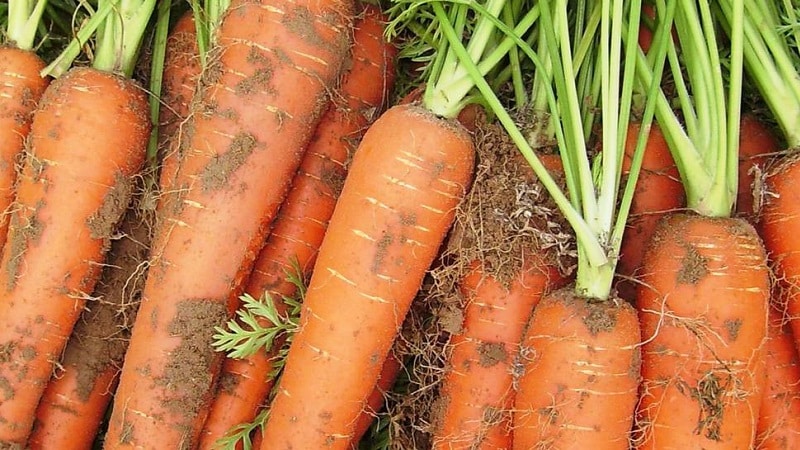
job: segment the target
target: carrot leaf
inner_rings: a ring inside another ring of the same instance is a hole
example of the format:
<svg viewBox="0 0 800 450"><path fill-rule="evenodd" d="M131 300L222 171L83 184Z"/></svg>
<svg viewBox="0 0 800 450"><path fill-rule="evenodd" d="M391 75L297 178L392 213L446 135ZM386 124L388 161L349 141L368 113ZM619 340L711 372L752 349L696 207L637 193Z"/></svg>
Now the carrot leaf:
<svg viewBox="0 0 800 450"><path fill-rule="evenodd" d="M284 297L283 301L289 308L289 312L285 315L280 314L272 296L266 293L258 300L247 294L241 296L242 307L236 311L236 316L227 323L225 327L215 327L213 347L218 351L226 352L228 357L239 359L245 358L259 351L270 351L278 337L292 335L298 330L300 302L290 297ZM269 325L262 325L261 320L266 321Z"/></svg>

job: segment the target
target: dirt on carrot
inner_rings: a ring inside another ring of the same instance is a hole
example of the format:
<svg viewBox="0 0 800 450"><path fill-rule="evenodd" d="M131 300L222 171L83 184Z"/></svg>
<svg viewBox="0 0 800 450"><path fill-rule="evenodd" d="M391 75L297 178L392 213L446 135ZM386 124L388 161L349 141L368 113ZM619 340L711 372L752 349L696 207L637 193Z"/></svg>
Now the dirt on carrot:
<svg viewBox="0 0 800 450"><path fill-rule="evenodd" d="M526 249L544 248L546 253L560 258L553 260L564 274L570 273L574 264L574 244L569 228L560 217L549 196L500 125L486 122L485 118L479 117L473 136L478 156L475 181L456 213L455 223L437 264L433 267L420 292L421 301L415 302L405 323L402 335L394 351L408 361L408 380L388 395L387 412L393 431L393 448L430 448L433 433L441 423L448 400L438 395L446 370L451 349L448 343L450 336L460 333L463 324L465 299L458 285L471 268L473 261L480 261L498 282L507 287L517 278L526 260ZM488 367L513 359L503 344L488 342L481 343L479 364ZM499 417L508 415L508 411L487 411L484 415L488 424L497 422Z"/></svg>

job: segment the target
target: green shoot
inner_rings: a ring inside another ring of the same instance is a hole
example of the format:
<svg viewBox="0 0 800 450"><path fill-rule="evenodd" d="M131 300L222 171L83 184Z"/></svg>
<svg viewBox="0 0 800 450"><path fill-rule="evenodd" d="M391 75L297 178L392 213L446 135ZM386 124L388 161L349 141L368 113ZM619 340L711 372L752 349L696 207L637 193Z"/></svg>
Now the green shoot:
<svg viewBox="0 0 800 450"><path fill-rule="evenodd" d="M675 15L675 26L682 55L678 55L678 49L673 41L669 41L669 62L676 87L683 123L672 109L672 105L661 91L656 97L656 116L675 159L687 194L687 206L701 215L724 217L730 216L736 195L738 178L738 137L742 79L742 48L744 0L733 0L734 19L731 23L731 58L729 68L729 82L726 88L715 29L716 23L707 3L702 2L698 5L688 0L679 0ZM648 84L651 74L644 56L640 54L637 65L640 80ZM659 11L665 10L664 0L660 0L656 6Z"/></svg>
<svg viewBox="0 0 800 450"><path fill-rule="evenodd" d="M42 75L49 75L53 77L59 77L70 68L83 47L94 34L96 41L95 52L93 56L92 66L96 69L113 73L129 78L133 73L144 34L147 28L157 0L98 0L97 9L76 33L75 37L61 54L47 67L42 71Z"/></svg>
<svg viewBox="0 0 800 450"><path fill-rule="evenodd" d="M253 444L251 436L256 429L263 429L269 417L269 409L264 407L256 416L252 422L238 424L232 428L226 435L215 442L214 448L221 450L235 450L239 448L243 450L252 450Z"/></svg>
<svg viewBox="0 0 800 450"><path fill-rule="evenodd" d="M147 166L152 169L156 168L157 164L158 139L159 131L160 105L165 57L169 28L171 5L169 1L163 1L158 5L155 33L152 49L152 55L150 77L150 108L151 122L153 125L147 150ZM149 180L151 184L156 180ZM155 173L155 169L151 172Z"/></svg>
<svg viewBox="0 0 800 450"><path fill-rule="evenodd" d="M744 64L748 74L773 114L786 139L789 148L800 147L800 75L797 70L800 65L800 55L798 47L800 40L800 24L795 3L789 0L782 0L774 2L759 2L745 1L743 12L735 0L719 0L718 16L722 19L725 29L731 37L736 36L735 27L742 26L744 39L743 46Z"/></svg>
<svg viewBox="0 0 800 450"><path fill-rule="evenodd" d="M14 0L9 2L7 7L6 42L10 43L23 50L32 50L34 47L34 42L40 22L43 13L47 4L47 0Z"/></svg>

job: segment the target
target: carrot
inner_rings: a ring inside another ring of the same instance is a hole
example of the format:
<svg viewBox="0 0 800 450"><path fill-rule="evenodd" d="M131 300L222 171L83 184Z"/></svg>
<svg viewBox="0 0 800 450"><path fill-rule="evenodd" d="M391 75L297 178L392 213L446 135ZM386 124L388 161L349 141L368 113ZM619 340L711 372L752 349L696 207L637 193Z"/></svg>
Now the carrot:
<svg viewBox="0 0 800 450"><path fill-rule="evenodd" d="M179 164L179 146L182 127L190 112L190 106L202 68L200 61L194 14L190 9L177 20L169 34L165 50L165 55L161 98L162 102L159 127L159 145L161 165L159 185L163 193L171 190Z"/></svg>
<svg viewBox="0 0 800 450"><path fill-rule="evenodd" d="M459 124L437 118L420 106L400 105L389 109L367 131L357 151L319 252L301 314L301 327L292 343L262 439L273 448L346 448L352 438L353 428L366 399L375 386L381 367L414 296L452 220L454 209L468 185L472 169L473 153L470 137Z"/></svg>
<svg viewBox="0 0 800 450"><path fill-rule="evenodd" d="M378 380L374 389L366 400L365 405L354 427L353 436L351 442L351 450L358 450L360 442L375 421L377 415L383 407L385 402L386 396L395 383L403 367L403 362L394 353L390 351L382 366Z"/></svg>
<svg viewBox="0 0 800 450"><path fill-rule="evenodd" d="M461 288L467 301L462 331L451 338L452 353L449 357L449 369L443 381L440 394L443 401L439 406L444 411L434 434L433 445L434 449L511 448L511 413L514 402L514 386L515 359L530 313L546 290L558 285L562 278L557 268L534 255L530 255L527 268L522 269L510 286L504 286L481 265L477 265L464 277Z"/></svg>
<svg viewBox="0 0 800 450"><path fill-rule="evenodd" d="M782 313L774 306L770 311L770 317L766 347L764 353L764 365L766 369L765 391L760 405L755 448L761 450L780 450L800 447L800 359L794 343L795 339Z"/></svg>
<svg viewBox="0 0 800 450"><path fill-rule="evenodd" d="M383 37L383 23L385 19L377 8L368 5L355 25L354 42L350 66L342 81L339 93L343 100L342 104L334 103L322 118L308 147L290 191L276 218L269 236L256 262L245 289L246 293L257 299L268 293L276 302L280 314L285 314L285 307L280 305L282 297L295 295L296 285L286 281L286 273L293 273L295 263L301 270L301 279L310 274L317 251L322 240L346 175L346 169L357 142L366 128L382 110L394 80L394 49ZM209 448L234 425L252 421L259 406L265 403L273 381L274 361L281 346L279 342L273 344L270 351L257 351L245 359L225 358L221 373L221 385L210 408L209 416L204 426L200 448Z"/></svg>
<svg viewBox="0 0 800 450"><path fill-rule="evenodd" d="M141 196L136 196L123 219L118 232L122 236L112 241L107 264L92 296L75 327L53 377L48 384L37 408L35 425L28 442L30 449L62 448L68 441L73 448L90 448L95 439L116 386L130 333L130 325L136 312L144 276L143 269L147 259L150 229L146 222L139 220L142 211L137 209Z"/></svg>
<svg viewBox="0 0 800 450"><path fill-rule="evenodd" d="M215 46L204 72L182 145L186 146L175 179L180 182L172 191L176 198L168 202L156 228L149 272L114 401L106 439L106 448L137 447L195 447L205 420L222 359L211 346L215 326L222 326L231 312L247 278L270 225L300 163L302 153L328 103L326 95L340 73L349 43L352 13L350 1L290 2L265 0L232 2L216 33Z"/></svg>
<svg viewBox="0 0 800 450"><path fill-rule="evenodd" d="M769 162L773 153L778 152L781 148L777 138L764 122L752 114L742 114L740 126L739 161L739 180L736 203L736 210L739 214L752 222L756 222L764 193L761 184Z"/></svg>
<svg viewBox="0 0 800 450"><path fill-rule="evenodd" d="M28 150L17 186L16 207L10 223L8 245L0 263L0 284L3 288L0 304L0 345L4 356L0 361L0 379L3 386L3 400L0 404L0 444L25 444L34 419L36 407L76 321L95 285L116 224L128 205L132 179L143 163L150 125L147 113L147 99L143 90L129 78L112 73L130 74L133 68L131 53L135 54L138 44L136 27L129 27L126 37L133 45L128 52L117 53L109 60L106 52L119 36L106 34L99 38L93 68L74 68L49 85L33 118ZM146 17L153 10L145 5L136 9ZM119 16L110 15L108 21L120 20ZM121 27L129 24L122 22L108 25ZM113 126L109 126L109 118L114 118Z"/></svg>
<svg viewBox="0 0 800 450"><path fill-rule="evenodd" d="M35 5L29 1L19 1L10 7L6 36L7 40L0 48L0 116L0 249L5 245L12 205L15 194L14 186L17 176L17 167L30 129L32 116L40 98L50 81L50 77L42 77L39 73L46 65L33 49L34 34L46 2L41 0Z"/></svg>
<svg viewBox="0 0 800 450"><path fill-rule="evenodd" d="M752 224L732 216L738 182L739 135L743 62L743 23L736 20L731 28L730 62L723 73L715 28L699 25L714 22L709 9L682 2L677 8L675 26L680 43L685 66L672 65L671 75L688 91L701 95L709 94L707 102L680 96L681 119L662 91L657 94L656 116L680 171L690 212L667 215L659 224L644 259L636 303L642 328L642 381L634 443L637 449L670 448L752 448L763 388L762 358L766 337L770 285L765 250ZM745 2L734 1L733 13L742 16ZM713 78L698 76L713 73ZM691 117L684 129L685 117Z"/></svg>
<svg viewBox="0 0 800 450"><path fill-rule="evenodd" d="M641 169L632 201L629 219L622 241L617 271L623 278L616 284L620 297L630 301L635 299L636 285L635 278L658 221L666 214L683 206L685 202L684 192L676 166L660 128L654 124L651 129L644 153ZM627 173L630 169L634 149L632 138L638 133L639 127L638 122L629 126L629 138L622 170Z"/></svg>

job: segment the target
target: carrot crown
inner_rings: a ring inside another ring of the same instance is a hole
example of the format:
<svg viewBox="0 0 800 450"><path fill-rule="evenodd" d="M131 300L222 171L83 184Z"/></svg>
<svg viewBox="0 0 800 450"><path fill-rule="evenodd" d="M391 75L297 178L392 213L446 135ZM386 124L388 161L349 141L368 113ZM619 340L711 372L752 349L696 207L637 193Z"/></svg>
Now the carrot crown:
<svg viewBox="0 0 800 450"><path fill-rule="evenodd" d="M679 42L668 39L668 59L676 90L682 122L662 90L657 95L656 116L675 160L687 195L687 206L703 216L728 217L731 213L737 190L738 174L738 143L742 77L742 48L743 0L732 0L733 15L729 63L722 64L715 29L717 24L707 2L694 2L680 0L675 11L675 28ZM651 74L641 54L638 66L640 78L646 82ZM663 0L657 2L657 12L664 14L666 7ZM728 76L727 89L723 72Z"/></svg>
<svg viewBox="0 0 800 450"><path fill-rule="evenodd" d="M32 50L34 45L35 35L43 13L47 4L47 0L13 0L7 5L8 19L6 30L6 40L22 50Z"/></svg>
<svg viewBox="0 0 800 450"><path fill-rule="evenodd" d="M43 75L58 77L68 69L79 54L82 46L95 34L96 44L92 65L96 69L119 74L128 78L132 76L143 37L154 9L156 0L98 0L96 10L78 32L75 37L61 54L47 67L42 71Z"/></svg>
<svg viewBox="0 0 800 450"><path fill-rule="evenodd" d="M795 2L784 0L772 2L745 1L743 13L736 9L736 2L732 0L719 0L717 12L722 21L726 31L732 36L733 27L742 21L744 39L743 48L745 69L757 88L776 119L790 147L800 146L800 75L797 68L800 63L800 55L797 50L800 46L800 11L796 10Z"/></svg>

